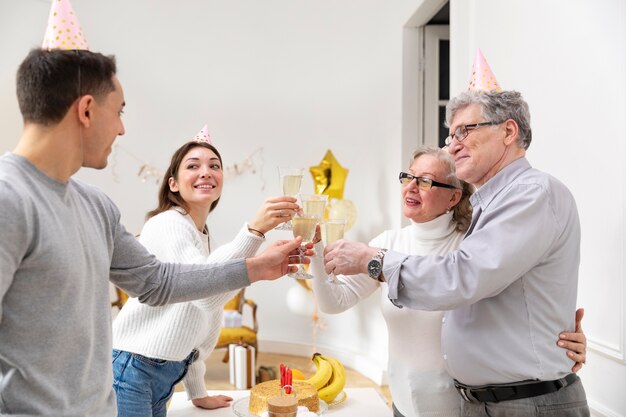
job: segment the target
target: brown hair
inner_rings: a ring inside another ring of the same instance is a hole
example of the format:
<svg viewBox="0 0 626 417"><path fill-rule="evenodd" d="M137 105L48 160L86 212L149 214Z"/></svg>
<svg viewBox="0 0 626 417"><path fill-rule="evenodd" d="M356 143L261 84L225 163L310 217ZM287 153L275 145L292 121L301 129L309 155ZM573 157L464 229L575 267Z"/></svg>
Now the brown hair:
<svg viewBox="0 0 626 417"><path fill-rule="evenodd" d="M20 109L24 122L30 122L45 125L50 125L60 122L67 113L73 103L83 95L92 95L98 102L115 89L113 78L116 72L116 65L114 56L105 56L99 53L82 50L50 50L32 49L19 67L16 79L16 91Z"/></svg>
<svg viewBox="0 0 626 417"><path fill-rule="evenodd" d="M204 142L191 141L186 143L173 153L170 164L164 175L158 194L158 206L153 210L148 212L146 216L146 220L162 212L164 212L174 207L179 207L188 213L188 206L184 199L180 196L180 193L171 191L169 185L169 179L173 178L177 181L178 171L184 157L188 152L197 147L204 147L214 152L223 167L221 155L213 145ZM212 203L209 212L213 211L219 202L219 198Z"/></svg>
<svg viewBox="0 0 626 417"><path fill-rule="evenodd" d="M461 180L456 177L455 163L447 152L442 149L434 147L423 146L414 151L410 163L411 164L422 155L430 155L435 157L439 160L444 163L447 168L448 172L446 179L449 183L461 189L462 193L460 200L453 208L453 218L456 223L456 230L460 232L466 232L471 223L472 213L472 207L469 200L474 188L472 185Z"/></svg>

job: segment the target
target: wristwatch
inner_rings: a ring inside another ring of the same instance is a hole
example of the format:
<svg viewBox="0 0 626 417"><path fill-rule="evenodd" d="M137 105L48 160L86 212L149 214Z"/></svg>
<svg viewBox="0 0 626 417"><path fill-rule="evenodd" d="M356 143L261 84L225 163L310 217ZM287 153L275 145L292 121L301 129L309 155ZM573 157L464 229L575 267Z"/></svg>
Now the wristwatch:
<svg viewBox="0 0 626 417"><path fill-rule="evenodd" d="M385 253L388 249L380 249L377 253L368 263L367 268L369 277L370 277L381 282L385 282L382 279L382 272L383 260Z"/></svg>

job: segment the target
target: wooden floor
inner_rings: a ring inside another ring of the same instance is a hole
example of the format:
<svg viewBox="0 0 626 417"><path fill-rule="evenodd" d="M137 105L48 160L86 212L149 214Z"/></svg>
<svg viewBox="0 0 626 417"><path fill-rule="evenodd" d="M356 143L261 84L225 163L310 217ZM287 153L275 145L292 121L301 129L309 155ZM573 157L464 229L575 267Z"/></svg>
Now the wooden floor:
<svg viewBox="0 0 626 417"><path fill-rule="evenodd" d="M221 362L225 352L223 348L212 353L206 361L206 369L205 380L207 389L214 390L232 390L236 388L229 383L229 364ZM259 366L268 366L275 367L277 371L281 362L289 367L301 370L307 377L313 374L315 368L310 358L297 356L275 354L259 352L257 360L257 370ZM389 405L391 404L390 395L388 386L379 386L370 379L351 369L346 368L347 379L346 383L346 387L372 387L377 390ZM176 387L176 391L180 391L184 388L180 384Z"/></svg>

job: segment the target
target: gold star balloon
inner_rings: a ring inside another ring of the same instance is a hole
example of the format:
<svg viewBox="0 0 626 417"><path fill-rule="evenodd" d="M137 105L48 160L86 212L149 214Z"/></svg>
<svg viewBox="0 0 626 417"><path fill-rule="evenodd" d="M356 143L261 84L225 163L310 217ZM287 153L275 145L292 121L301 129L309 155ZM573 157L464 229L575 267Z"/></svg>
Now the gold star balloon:
<svg viewBox="0 0 626 417"><path fill-rule="evenodd" d="M327 194L331 200L333 198L339 199L343 198L345 184L347 175L349 170L342 167L338 162L331 151L328 149L325 155L319 165L310 167L309 169L314 181L315 194Z"/></svg>

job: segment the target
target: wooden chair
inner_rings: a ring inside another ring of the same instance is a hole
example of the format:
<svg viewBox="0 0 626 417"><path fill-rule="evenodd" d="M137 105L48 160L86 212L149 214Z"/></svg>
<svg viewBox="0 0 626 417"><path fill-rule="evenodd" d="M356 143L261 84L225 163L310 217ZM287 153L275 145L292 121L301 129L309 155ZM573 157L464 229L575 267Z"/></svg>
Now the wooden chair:
<svg viewBox="0 0 626 417"><path fill-rule="evenodd" d="M241 289L232 299L225 304L224 310L236 311L243 315L243 310L244 306L248 306L251 310L252 318L252 327L247 326L242 324L242 326L237 328L221 328L220 334L215 349L222 348L226 348L226 352L222 362L227 363L229 359L229 352L228 348L229 344L243 342L255 348L255 357L258 353L257 339L258 325L256 315L257 305L253 300L245 298L245 289Z"/></svg>

